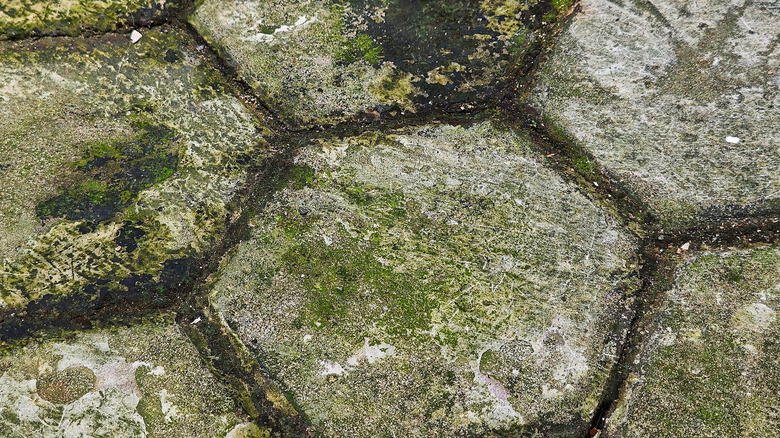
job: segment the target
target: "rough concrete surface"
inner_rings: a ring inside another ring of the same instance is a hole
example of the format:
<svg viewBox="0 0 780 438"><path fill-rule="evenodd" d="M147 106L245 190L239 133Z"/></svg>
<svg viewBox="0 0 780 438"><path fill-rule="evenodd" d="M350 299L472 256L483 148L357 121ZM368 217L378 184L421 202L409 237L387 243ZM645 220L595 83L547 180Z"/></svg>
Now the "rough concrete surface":
<svg viewBox="0 0 780 438"><path fill-rule="evenodd" d="M780 428L778 393L780 389L780 349L777 313L780 302L780 250L776 247L762 247L750 250L704 253L685 260L677 271L674 286L658 307L655 318L623 390L615 411L610 417L606 437L719 437L723 436L762 437L774 436Z"/></svg>
<svg viewBox="0 0 780 438"><path fill-rule="evenodd" d="M683 2L666 0L613 2L606 0L583 0L579 12L557 42L554 50L541 70L529 101L559 130L587 152L605 171L622 182L627 190L647 204L666 228L692 227L704 221L751 215L776 215L780 210L780 122L780 4L775 1L717 1Z"/></svg>
<svg viewBox="0 0 780 438"><path fill-rule="evenodd" d="M0 0L0 437L201 437L205 438L420 437L506 438L777 437L780 428L777 304L780 273L780 5L776 0L222 0Z"/></svg>
<svg viewBox="0 0 780 438"><path fill-rule="evenodd" d="M518 0L458 0L443 2L396 0L306 1L243 0L205 0L190 19L208 41L219 49L269 106L292 125L332 124L367 112L369 117L383 117L384 113L415 112L433 107L449 106L460 109L471 108L475 102L495 100L502 96L512 72L525 67L529 60L525 58L549 32L549 25L568 9L571 1Z"/></svg>
<svg viewBox="0 0 780 438"><path fill-rule="evenodd" d="M492 120L461 126L422 126L383 133L367 131L355 137L314 139L296 155L292 177L251 223L252 235L226 263L211 298L217 309L325 436L477 436L490 430L543 431L560 437L585 432L631 316L629 304L636 287L636 241L588 199L549 170L531 150L527 139Z"/></svg>
<svg viewBox="0 0 780 438"><path fill-rule="evenodd" d="M60 339L35 341L0 355L0 433L7 437L164 437L168 438L225 437L247 428L245 415L236 407L228 392L199 360L196 350L173 321L170 315L164 316L131 327L86 331Z"/></svg>

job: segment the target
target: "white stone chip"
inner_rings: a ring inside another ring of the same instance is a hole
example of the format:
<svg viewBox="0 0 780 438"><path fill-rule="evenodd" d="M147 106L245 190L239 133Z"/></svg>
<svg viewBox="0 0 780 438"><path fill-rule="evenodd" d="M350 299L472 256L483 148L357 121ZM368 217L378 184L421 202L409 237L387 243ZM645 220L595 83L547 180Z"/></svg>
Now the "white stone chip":
<svg viewBox="0 0 780 438"><path fill-rule="evenodd" d="M737 137L729 136L728 135L725 139L727 143L735 144L740 143L741 139Z"/></svg>
<svg viewBox="0 0 780 438"><path fill-rule="evenodd" d="M133 30L130 35L130 40L131 38L132 43L136 43L142 38L142 34L136 30Z"/></svg>

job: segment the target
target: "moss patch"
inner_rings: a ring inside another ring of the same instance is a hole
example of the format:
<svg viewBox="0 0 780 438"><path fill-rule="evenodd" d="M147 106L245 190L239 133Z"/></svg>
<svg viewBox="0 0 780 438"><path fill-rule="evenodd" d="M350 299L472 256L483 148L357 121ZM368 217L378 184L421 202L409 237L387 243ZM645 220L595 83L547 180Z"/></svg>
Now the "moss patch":
<svg viewBox="0 0 780 438"><path fill-rule="evenodd" d="M124 1L110 0L97 1L91 0L73 0L63 1L41 0L5 0L0 7L0 40L8 38L14 39L29 36L56 35L81 35L85 33L99 33L112 31L118 28L129 26L146 26L164 21L183 9L185 2L180 0L128 0Z"/></svg>
<svg viewBox="0 0 780 438"><path fill-rule="evenodd" d="M777 272L780 268L780 252L777 248L765 247L751 250L701 254L685 260L676 272L674 285L657 309L655 318L635 363L633 376L624 388L607 431L608 437L630 437L648 434L675 438L680 437L722 435L737 431L746 436L771 436L775 429L775 412L780 408L776 395L780 389L780 343L776 340L780 327L777 316L780 306Z"/></svg>
<svg viewBox="0 0 780 438"><path fill-rule="evenodd" d="M583 431L589 410L594 409L610 365L601 359L615 350L624 323L624 298L614 283L633 291L630 237L617 230L600 210L539 163L525 138L490 121L463 126L437 125L314 139L294 157L295 166L277 193L251 221L252 235L225 264L210 299L226 320L324 436L380 436L390 430L398 436L482 436L490 430L513 431L531 429L557 430L552 436L574 436ZM389 425L387 418L401 418Z"/></svg>
<svg viewBox="0 0 780 438"><path fill-rule="evenodd" d="M162 125L156 125L144 120L137 120L132 123L137 134L133 140L108 143L98 143L90 146L83 157L72 165L73 172L66 186L61 187L59 194L38 204L35 209L39 218L63 217L72 220L102 221L111 217L119 210L126 207L135 200L139 192L170 177L175 171L178 164L178 155L176 148L178 138L173 130Z"/></svg>

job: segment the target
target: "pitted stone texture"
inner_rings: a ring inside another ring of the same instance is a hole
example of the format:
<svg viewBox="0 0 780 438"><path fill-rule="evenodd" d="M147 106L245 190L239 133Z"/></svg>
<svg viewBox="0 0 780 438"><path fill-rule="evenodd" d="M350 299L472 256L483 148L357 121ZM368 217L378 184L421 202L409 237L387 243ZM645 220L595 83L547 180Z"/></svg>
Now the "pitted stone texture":
<svg viewBox="0 0 780 438"><path fill-rule="evenodd" d="M688 227L698 222L751 215L775 214L780 211L780 109L780 4L775 0L748 2L738 0L690 2L667 0L613 2L606 0L582 0L581 11L560 38L552 55L542 68L531 101L550 122L596 159L610 175L620 180L657 215L665 227Z"/></svg>
<svg viewBox="0 0 780 438"><path fill-rule="evenodd" d="M445 2L420 2L408 0L296 1L261 0L205 0L190 19L200 33L238 67L239 72L270 107L292 125L332 124L366 112L368 117L381 117L388 112L425 110L434 107L471 108L470 102L497 101L510 83L505 76L524 67L524 58L549 29L547 24L565 12L571 1L523 0L452 0Z"/></svg>
<svg viewBox="0 0 780 438"><path fill-rule="evenodd" d="M628 304L636 287L635 242L614 220L543 164L526 139L497 122L481 122L464 126L436 125L398 129L387 133L367 132L355 137L312 140L298 152L290 178L251 222L252 234L224 264L211 298L215 307L303 410L320 434L336 437L396 436L415 437L479 436L493 429L519 436L538 431L554 437L584 435L631 316Z"/></svg>
<svg viewBox="0 0 780 438"><path fill-rule="evenodd" d="M229 94L219 74L202 60L192 40L177 30L149 29L135 45L124 34L92 39L46 38L37 41L0 43L0 187L0 308L13 312L46 294L51 301L81 290L82 297L70 301L84 308L101 305L93 299L115 292L144 300L144 306L155 304L154 291L188 280L188 259L203 253L216 240L227 219L227 206L244 180L247 165L264 132L238 99Z"/></svg>
<svg viewBox="0 0 780 438"><path fill-rule="evenodd" d="M674 286L660 305L616 408L609 420L606 436L611 438L646 437L716 437L725 436L774 437L780 429L780 399L780 326L776 313L780 311L780 248L765 247L751 250L701 254L687 261L678 269Z"/></svg>
<svg viewBox="0 0 780 438"><path fill-rule="evenodd" d="M4 0L0 5L0 39L16 38L49 35L66 35L75 36L90 32L104 33L122 27L146 26L161 21L171 15L182 10L184 1L180 0Z"/></svg>
<svg viewBox="0 0 780 438"><path fill-rule="evenodd" d="M81 332L63 340L36 341L7 352L0 357L0 435L7 437L110 437L114 438L161 437L170 438L225 437L235 428L241 428L246 416L237 409L228 392L201 363L198 353L170 317L166 316L132 327Z"/></svg>

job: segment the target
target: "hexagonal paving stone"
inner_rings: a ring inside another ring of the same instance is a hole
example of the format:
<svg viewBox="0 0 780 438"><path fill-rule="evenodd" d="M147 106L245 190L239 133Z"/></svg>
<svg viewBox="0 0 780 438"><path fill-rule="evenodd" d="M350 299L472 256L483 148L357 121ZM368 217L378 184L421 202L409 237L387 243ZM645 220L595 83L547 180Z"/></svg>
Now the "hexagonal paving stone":
<svg viewBox="0 0 780 438"><path fill-rule="evenodd" d="M692 258L678 268L674 287L660 305L616 409L608 421L607 437L709 437L732 436L773 437L780 429L780 345L777 313L780 309L780 248L764 247L751 250L703 254Z"/></svg>
<svg viewBox="0 0 780 438"><path fill-rule="evenodd" d="M593 157L608 173L620 180L658 216L665 227L685 227L700 221L780 213L780 92L780 4L775 0L749 2L708 0L694 3L664 0L614 2L606 0L582 0L582 10L560 38L550 59L542 68L532 101L547 118Z"/></svg>
<svg viewBox="0 0 780 438"><path fill-rule="evenodd" d="M552 436L573 436L586 430L631 316L627 303L636 287L635 241L595 204L545 166L527 139L494 120L461 126L441 125L402 128L386 133L369 131L353 137L314 139L298 152L288 180L250 224L253 233L225 262L211 299L226 320L325 436L480 436L493 428L516 435L537 430Z"/></svg>
<svg viewBox="0 0 780 438"><path fill-rule="evenodd" d="M48 35L67 35L74 36L94 32L107 32L122 27L146 26L153 23L158 23L170 16L183 10L185 2L181 0L4 0L0 5L0 40L14 38Z"/></svg>
<svg viewBox="0 0 780 438"><path fill-rule="evenodd" d="M44 296L49 305L63 297L79 308L97 307L116 293L150 306L159 304L152 292L187 280L190 261L208 249L226 223L227 206L246 176L246 166L264 132L239 100L229 93L218 73L203 62L191 39L178 31L159 29L145 31L142 39L133 45L127 35L111 35L95 39L59 38L0 44L0 187L0 306L5 316Z"/></svg>
<svg viewBox="0 0 780 438"><path fill-rule="evenodd" d="M221 385L201 362L197 351L168 315L135 326L81 332L62 340L35 341L0 355L0 434L7 437L167 437L224 437L243 429L258 428L244 424L246 416L235 405L226 388Z"/></svg>
<svg viewBox="0 0 780 438"><path fill-rule="evenodd" d="M272 109L293 125L330 124L367 112L377 118L389 111L415 111L444 106L465 109L474 101L498 101L508 83L504 78L512 72L525 68L530 61L523 58L535 49L537 43L548 31L547 22L554 22L571 4L571 0L452 0L444 2L401 0L353 0L347 1L205 0L190 19L200 33L237 66L240 74Z"/></svg>

